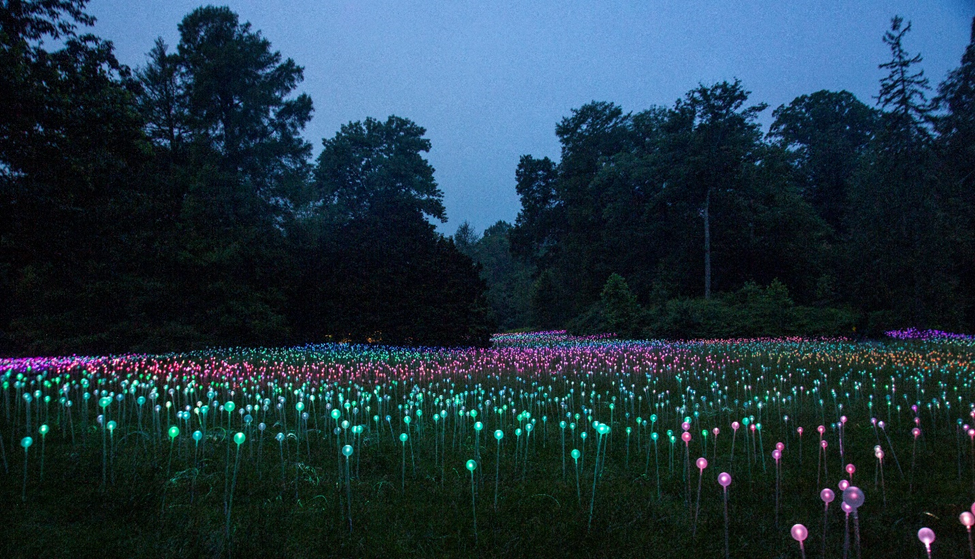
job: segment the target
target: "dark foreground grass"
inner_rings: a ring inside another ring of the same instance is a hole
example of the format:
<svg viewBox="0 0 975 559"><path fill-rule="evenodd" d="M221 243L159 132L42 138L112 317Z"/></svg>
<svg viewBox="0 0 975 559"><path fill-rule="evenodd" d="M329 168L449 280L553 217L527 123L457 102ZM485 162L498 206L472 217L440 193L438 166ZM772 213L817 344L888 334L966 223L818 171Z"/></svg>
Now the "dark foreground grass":
<svg viewBox="0 0 975 559"><path fill-rule="evenodd" d="M844 477L833 430L828 430L827 474L817 486L818 426L824 410L812 401L793 406L789 422L768 419L760 441L738 432L731 466L732 418L740 419L744 411L701 406L686 469L683 443L659 438L657 461L649 439L650 429L634 428L627 453L626 430L635 420L616 412L603 469L596 484L592 523L589 528L597 434L591 432L580 474L581 500L567 442L564 480L559 429L557 421L537 422L526 455L508 420L502 445L497 510L494 505L497 446L490 423L480 434L480 467L475 471L477 531L475 536L467 460L476 457L473 429L450 427L435 441L435 424L425 419L422 435L414 426L412 452L406 447L405 489L402 474L403 447L388 427L371 425L351 459L351 531L341 459L331 430L311 430L287 437L282 448L272 435L280 429L269 426L262 441L253 427L241 451L227 538L225 508L226 485L234 470L234 445L228 464L224 431L211 428L194 463L194 441L183 432L173 444L132 421L115 434L105 486L102 490L102 432L93 425L72 440L55 419L45 441L44 480L40 481L40 437L28 451L26 501L22 501L24 452L11 435L17 420L1 420L7 467L0 479L0 557L724 557L724 517L718 472L729 471L734 479L729 489L730 557L799 557L799 546L788 534L795 522L807 525L806 557L843 557L844 527L837 482ZM871 426L870 389L852 390L844 401L846 463L856 464L853 482L867 494L858 516L862 557L924 557L924 549L915 535L923 525L935 530L934 557L968 557L968 538L957 517L975 500L975 474L970 440L956 423L970 411L971 386L964 370L943 371L928 387L962 399L962 409L924 411L911 484L913 414L908 408L885 418L904 475L900 474L887 440ZM702 454L700 429L721 428L716 454L710 437L696 532L693 536L698 473L693 461ZM780 511L776 516L774 443L789 440L782 464ZM822 547L823 507L819 491L828 486L838 493L828 512L826 549ZM886 505L882 496L874 448L879 443L885 450ZM883 398L881 381L891 370L857 372L865 384L877 375L876 401ZM857 557L851 518L849 557ZM782 374L794 370L795 364L779 361ZM965 350L954 363L967 363ZM929 392L925 404L942 395ZM805 426L801 440L793 429ZM606 409L595 412L607 422ZM785 380L778 388L792 390Z"/></svg>

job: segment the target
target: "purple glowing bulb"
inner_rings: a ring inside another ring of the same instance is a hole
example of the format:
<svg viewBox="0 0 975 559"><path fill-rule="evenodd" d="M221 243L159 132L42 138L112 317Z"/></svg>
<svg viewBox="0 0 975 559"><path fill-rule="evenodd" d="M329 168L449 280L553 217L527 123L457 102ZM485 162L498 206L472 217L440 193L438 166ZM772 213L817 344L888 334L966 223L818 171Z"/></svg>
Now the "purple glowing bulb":
<svg viewBox="0 0 975 559"><path fill-rule="evenodd" d="M832 502L835 498L835 494L830 488L825 488L821 491L820 496L826 505Z"/></svg>
<svg viewBox="0 0 975 559"><path fill-rule="evenodd" d="M851 507L854 511L862 505L865 499L864 493L858 487L850 486L843 491L843 501Z"/></svg>
<svg viewBox="0 0 975 559"><path fill-rule="evenodd" d="M777 462L781 459L781 451L778 449L776 449L772 451L772 455L773 459Z"/></svg>
<svg viewBox="0 0 975 559"><path fill-rule="evenodd" d="M800 524L795 524L790 531L792 538L801 543L808 537L808 530L804 525Z"/></svg>
<svg viewBox="0 0 975 559"><path fill-rule="evenodd" d="M696 465L702 473L704 469L708 466L708 462L705 457L701 457L696 460Z"/></svg>
<svg viewBox="0 0 975 559"><path fill-rule="evenodd" d="M918 531L917 536L920 541L925 545L926 550L930 555L930 548L931 544L935 541L935 534L930 528L924 527Z"/></svg>
<svg viewBox="0 0 975 559"><path fill-rule="evenodd" d="M728 472L723 472L718 475L718 482L722 487L726 489L730 485L732 481L732 477ZM975 507L975 505L972 506Z"/></svg>

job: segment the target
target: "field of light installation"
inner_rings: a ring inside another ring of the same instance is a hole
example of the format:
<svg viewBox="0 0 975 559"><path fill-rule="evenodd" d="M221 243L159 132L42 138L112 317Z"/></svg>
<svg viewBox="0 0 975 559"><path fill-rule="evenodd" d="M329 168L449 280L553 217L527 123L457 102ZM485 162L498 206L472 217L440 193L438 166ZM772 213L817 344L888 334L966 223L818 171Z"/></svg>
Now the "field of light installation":
<svg viewBox="0 0 975 559"><path fill-rule="evenodd" d="M284 349L235 349L183 354L1 360L0 433L3 443L0 555L15 556L139 556L664 557L969 557L975 480L975 340L912 332L880 342L792 339L621 342L608 338L579 339L552 332L498 336L491 350L435 350L331 345Z"/></svg>

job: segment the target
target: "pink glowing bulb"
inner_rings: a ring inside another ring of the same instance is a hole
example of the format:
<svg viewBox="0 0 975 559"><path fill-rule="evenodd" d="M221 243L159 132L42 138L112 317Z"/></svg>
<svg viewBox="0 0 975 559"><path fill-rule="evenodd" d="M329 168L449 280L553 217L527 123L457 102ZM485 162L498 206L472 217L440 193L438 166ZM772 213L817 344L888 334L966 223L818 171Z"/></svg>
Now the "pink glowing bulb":
<svg viewBox="0 0 975 559"><path fill-rule="evenodd" d="M751 424L749 427L753 433L755 432L757 428L755 424Z"/></svg>
<svg viewBox="0 0 975 559"><path fill-rule="evenodd" d="M696 462L696 466L703 472L703 471L708 465L708 461L703 457L699 457Z"/></svg>
<svg viewBox="0 0 975 559"><path fill-rule="evenodd" d="M802 436L803 432L803 426L802 428L801 426L797 428L797 432L800 437Z"/></svg>
<svg viewBox="0 0 975 559"><path fill-rule="evenodd" d="M840 506L841 510L848 515L853 512L853 509L845 502L841 501Z"/></svg>
<svg viewBox="0 0 975 559"><path fill-rule="evenodd" d="M966 529L970 531L972 526L975 525L975 516L970 512L966 511L959 514L959 519L960 523L966 527Z"/></svg>
<svg viewBox="0 0 975 559"><path fill-rule="evenodd" d="M974 515L975 513L975 503L974 501L970 508L971 511Z"/></svg>
<svg viewBox="0 0 975 559"><path fill-rule="evenodd" d="M862 490L854 486L848 486L843 492L843 501L851 507L854 511L862 505L865 499L865 496Z"/></svg>
<svg viewBox="0 0 975 559"><path fill-rule="evenodd" d="M772 451L772 455L773 459L777 462L781 459L781 451L778 449L776 449Z"/></svg>
<svg viewBox="0 0 975 559"><path fill-rule="evenodd" d="M785 446L784 443L780 442L777 442L775 446L776 449L780 451L780 452L784 450Z"/></svg>
<svg viewBox="0 0 975 559"><path fill-rule="evenodd" d="M914 412L916 413L918 409L917 406L918 405L912 405L910 409Z"/></svg>
<svg viewBox="0 0 975 559"><path fill-rule="evenodd" d="M825 450L827 448L828 444L826 440L822 440L820 443L821 447Z"/></svg>
<svg viewBox="0 0 975 559"><path fill-rule="evenodd" d="M722 487L726 489L732 482L732 478L730 474L726 472L723 472L718 475L718 482Z"/></svg>
<svg viewBox="0 0 975 559"><path fill-rule="evenodd" d="M845 468L845 470L848 474L848 475L852 477L856 470L855 466L852 464L847 464Z"/></svg>
<svg viewBox="0 0 975 559"><path fill-rule="evenodd" d="M935 541L935 534L930 528L924 527L918 531L917 536L920 541L925 545L926 551L930 552L930 548L931 544Z"/></svg>
<svg viewBox="0 0 975 559"><path fill-rule="evenodd" d="M916 439L920 436L921 432L922 431L918 428L916 427L912 429L912 434L915 439Z"/></svg>
<svg viewBox="0 0 975 559"><path fill-rule="evenodd" d="M733 430L736 431L739 429L740 425L738 421L733 421L731 425Z"/></svg>
<svg viewBox="0 0 975 559"><path fill-rule="evenodd" d="M713 435L716 437L719 435L720 431L718 427L714 427L712 431Z"/></svg>
<svg viewBox="0 0 975 559"><path fill-rule="evenodd" d="M684 431L686 432L682 433L681 438L685 443L689 444L689 443L691 439L691 435L688 431Z"/></svg>
<svg viewBox="0 0 975 559"><path fill-rule="evenodd" d="M870 420L871 424L875 426L877 423L877 419L874 417L873 416Z"/></svg>
<svg viewBox="0 0 975 559"><path fill-rule="evenodd" d="M881 430L885 429L885 422L882 420L881 419L878 423L878 425Z"/></svg>
<svg viewBox="0 0 975 559"><path fill-rule="evenodd" d="M968 434L970 438L974 441L975 441L975 428L973 428L968 430Z"/></svg>
<svg viewBox="0 0 975 559"><path fill-rule="evenodd" d="M841 491L845 491L850 485L849 481L845 480L841 480L838 484L838 486Z"/></svg>
<svg viewBox="0 0 975 559"><path fill-rule="evenodd" d="M823 435L824 434L826 429L825 426L821 425L820 424L817 428L818 433L821 435Z"/></svg>
<svg viewBox="0 0 975 559"><path fill-rule="evenodd" d="M691 424L688 422L683 422L681 428L685 431L689 431L691 427Z"/></svg>
<svg viewBox="0 0 975 559"><path fill-rule="evenodd" d="M843 415L845 416L841 416L840 419L841 424L846 425L844 424L848 421L847 416Z"/></svg>
<svg viewBox="0 0 975 559"><path fill-rule="evenodd" d="M828 505L830 503L835 499L835 495L832 490L828 488L824 488L820 494L821 499Z"/></svg>
<svg viewBox="0 0 975 559"><path fill-rule="evenodd" d="M800 524L795 524L790 531L792 538L801 543L808 537L808 530L804 525Z"/></svg>

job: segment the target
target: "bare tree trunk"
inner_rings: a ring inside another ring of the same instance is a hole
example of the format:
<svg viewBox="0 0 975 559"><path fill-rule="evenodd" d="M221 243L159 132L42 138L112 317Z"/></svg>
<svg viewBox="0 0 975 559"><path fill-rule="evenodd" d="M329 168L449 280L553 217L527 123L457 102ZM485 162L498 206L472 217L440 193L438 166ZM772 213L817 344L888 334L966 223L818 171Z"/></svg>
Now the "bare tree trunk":
<svg viewBox="0 0 975 559"><path fill-rule="evenodd" d="M704 263L705 285L705 299L709 301L711 294L711 266L710 243L710 233L709 210L711 190L709 187L706 196L706 200L703 212L704 224L704 252L705 259Z"/></svg>

